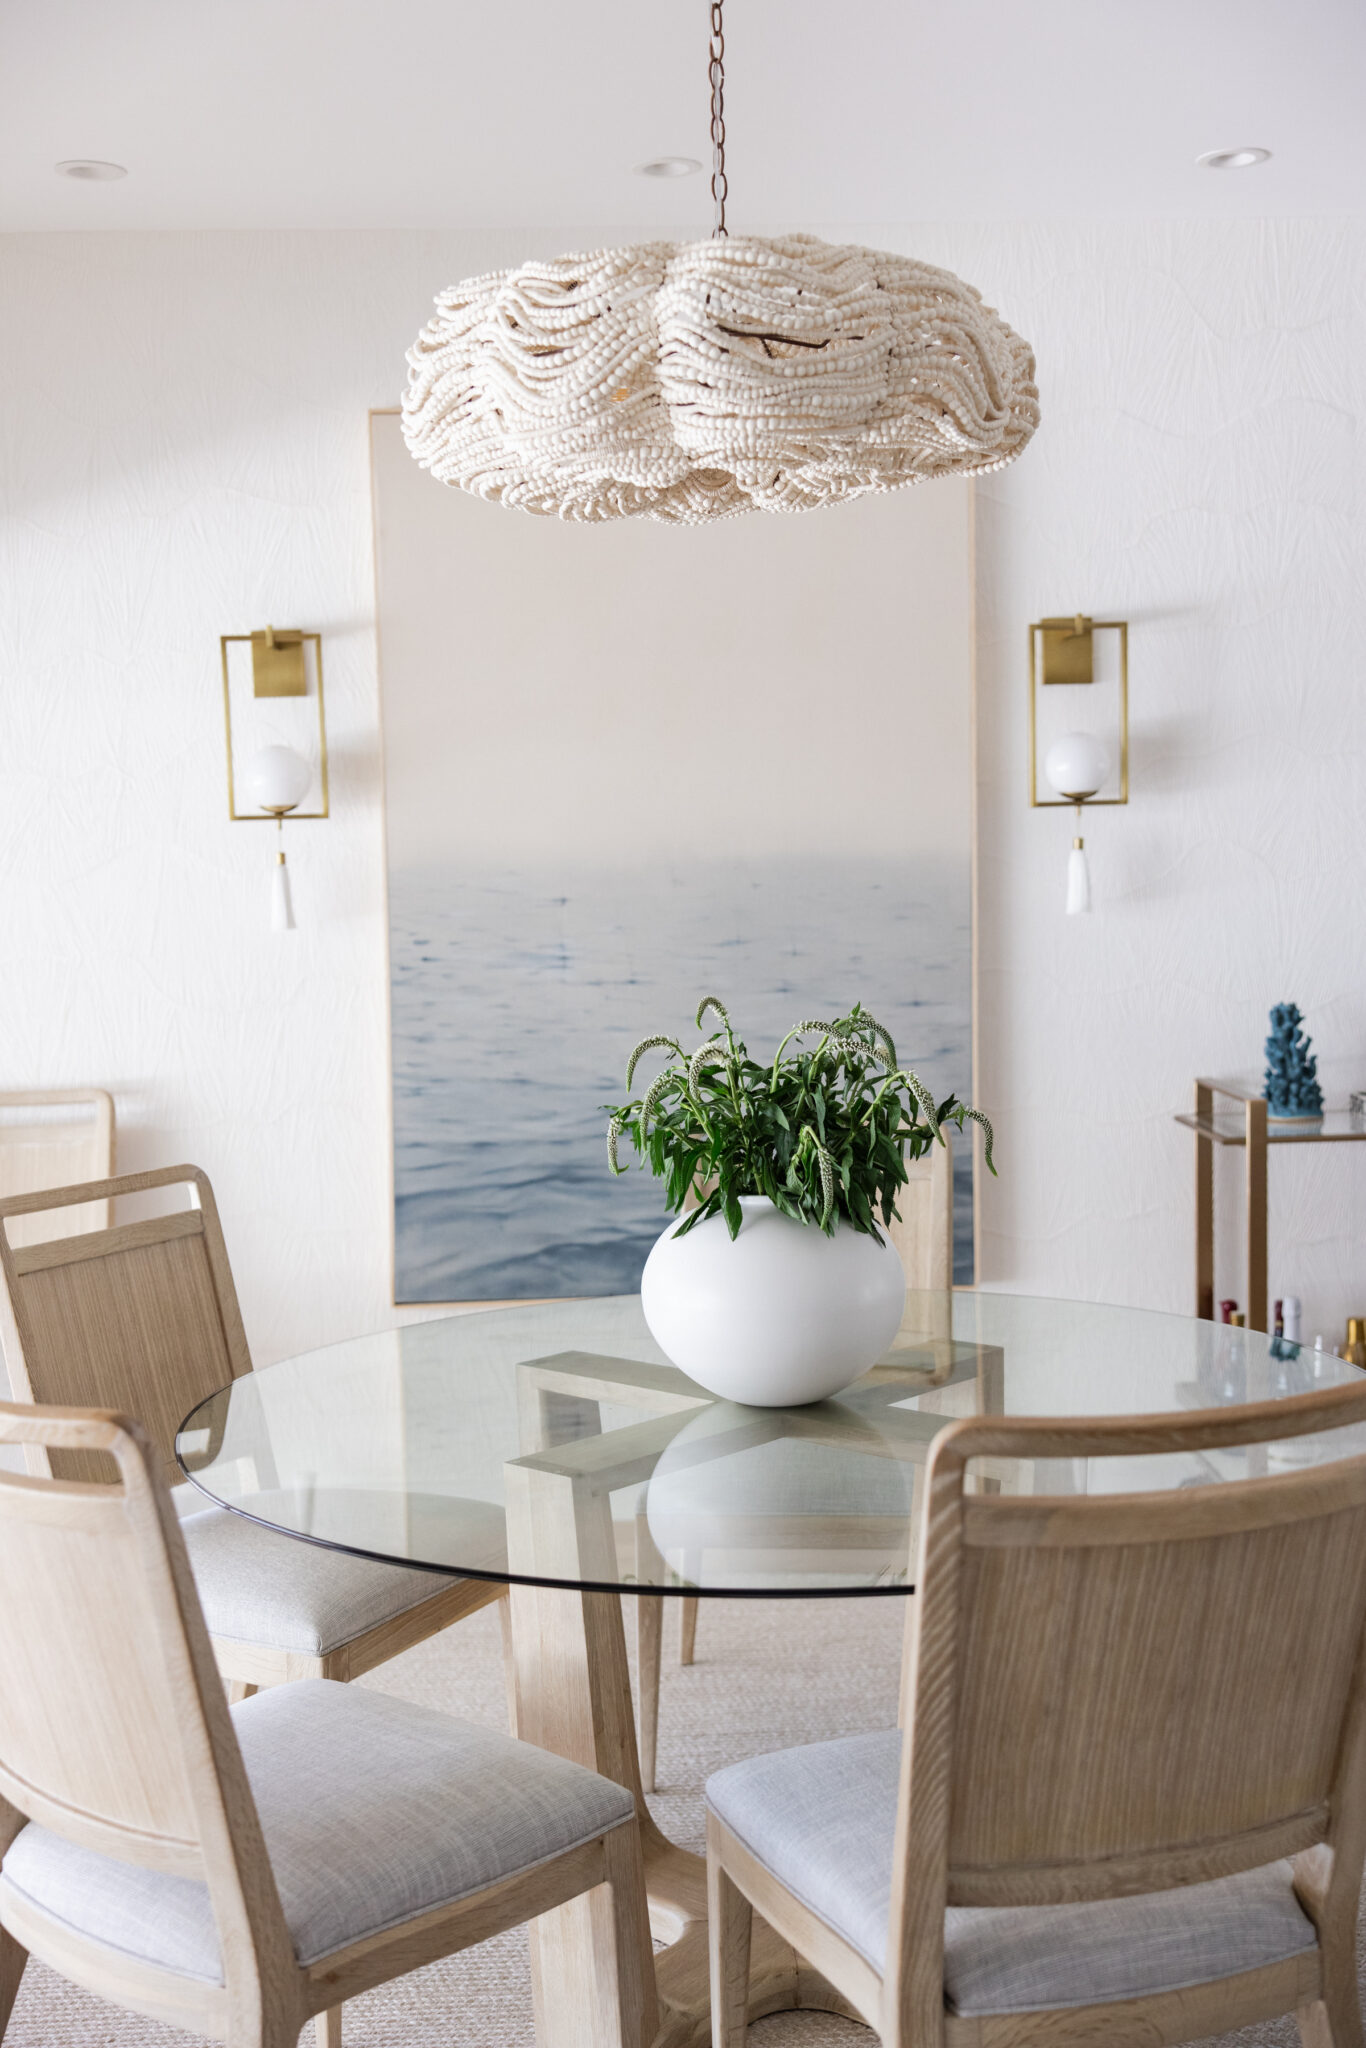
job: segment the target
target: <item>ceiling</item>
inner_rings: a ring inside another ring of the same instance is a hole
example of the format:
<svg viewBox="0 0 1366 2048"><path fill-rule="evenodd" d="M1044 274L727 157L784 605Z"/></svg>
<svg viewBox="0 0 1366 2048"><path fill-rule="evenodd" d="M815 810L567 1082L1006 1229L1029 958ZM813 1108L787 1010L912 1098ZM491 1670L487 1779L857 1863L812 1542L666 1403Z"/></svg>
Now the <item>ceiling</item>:
<svg viewBox="0 0 1366 2048"><path fill-rule="evenodd" d="M707 159L706 0L314 0L0 0L0 226L7 229L439 227L549 223L705 234L710 218L705 174L668 182L638 177L634 164L669 152ZM727 104L732 228L1065 216L1221 218L1362 211L1366 195L1366 5L1359 0L910 0L732 0L727 19ZM1248 171L1196 169L1198 153L1247 143L1271 148L1272 162ZM52 169L69 158L106 158L129 167L119 182L77 183Z"/></svg>

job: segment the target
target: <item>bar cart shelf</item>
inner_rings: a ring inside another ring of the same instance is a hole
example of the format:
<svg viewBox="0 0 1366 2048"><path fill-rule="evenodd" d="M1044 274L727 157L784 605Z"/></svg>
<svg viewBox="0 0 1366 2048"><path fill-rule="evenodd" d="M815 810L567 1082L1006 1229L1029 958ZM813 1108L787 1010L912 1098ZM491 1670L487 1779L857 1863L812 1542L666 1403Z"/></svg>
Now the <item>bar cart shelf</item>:
<svg viewBox="0 0 1366 2048"><path fill-rule="evenodd" d="M1279 1125L1268 1120L1267 1104L1254 1081L1200 1078L1195 1081L1195 1112L1178 1114L1175 1120L1196 1134L1196 1316L1213 1321L1215 1311L1213 1146L1245 1147L1248 1155L1245 1197L1245 1229L1247 1253L1247 1326L1267 1331L1267 1156L1270 1148L1290 1144L1359 1142L1366 1139L1366 1119L1348 1111L1329 1111L1317 1122ZM1216 1096L1240 1106L1233 1109L1216 1109Z"/></svg>

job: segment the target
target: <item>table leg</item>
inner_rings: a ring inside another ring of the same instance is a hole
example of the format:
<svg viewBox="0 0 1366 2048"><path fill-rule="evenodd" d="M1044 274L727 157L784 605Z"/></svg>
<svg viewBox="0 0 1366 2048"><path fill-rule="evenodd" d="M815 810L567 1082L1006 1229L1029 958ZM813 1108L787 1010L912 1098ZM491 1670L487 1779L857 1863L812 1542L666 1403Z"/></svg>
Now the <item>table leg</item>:
<svg viewBox="0 0 1366 2048"><path fill-rule="evenodd" d="M1196 1133L1196 1186L1195 1195L1196 1217L1196 1289L1195 1316L1213 1322L1215 1311L1214 1273L1214 1150L1212 1140ZM1213 1114L1213 1095L1211 1089L1197 1081L1195 1085L1195 1112L1197 1120L1210 1121Z"/></svg>
<svg viewBox="0 0 1366 2048"><path fill-rule="evenodd" d="M637 1719L639 1761L643 1788L648 1794L656 1791L663 1613L665 1605L664 1597L640 1592L630 1603L635 1621L638 1714ZM665 1582L666 1566L654 1543L644 1511L638 1511L634 1522L634 1570L637 1585L660 1585Z"/></svg>
<svg viewBox="0 0 1366 2048"><path fill-rule="evenodd" d="M598 1771L633 1790L640 1818L649 1904L637 1916L643 1969L649 1978L652 1934L668 1945L652 1959L660 2009L655 2048L707 2048L710 2038L705 1861L667 1841L648 1814L641 1789L620 1598L616 1594L512 1585L511 1608L518 1735ZM529 1928L538 2048L617 2048L609 2039L611 2004L602 1981L609 1917L607 1904L590 1894L540 1917ZM519 1462L506 1468L510 1567L613 1582L616 1570L609 1498L578 1475ZM858 2017L846 2000L755 1915L749 2017L803 2006Z"/></svg>
<svg viewBox="0 0 1366 2048"><path fill-rule="evenodd" d="M1260 1097L1245 1103L1247 1290L1246 1324L1248 1328L1261 1332L1268 1331L1267 1298L1268 1245L1267 1190L1267 1102Z"/></svg>

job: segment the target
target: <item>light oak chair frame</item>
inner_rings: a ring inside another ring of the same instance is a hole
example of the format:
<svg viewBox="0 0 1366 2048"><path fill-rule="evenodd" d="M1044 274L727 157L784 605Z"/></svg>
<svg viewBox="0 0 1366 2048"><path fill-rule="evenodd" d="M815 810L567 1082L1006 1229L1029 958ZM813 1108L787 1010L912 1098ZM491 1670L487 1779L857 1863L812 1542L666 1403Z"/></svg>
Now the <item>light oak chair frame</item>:
<svg viewBox="0 0 1366 2048"><path fill-rule="evenodd" d="M205 1883L210 1894L225 1971L220 1986L183 1978L92 1941L13 1894L5 1900L0 1938L0 2039L4 2034L29 1952L95 1994L161 2021L244 2048L293 2048L306 2021L365 1991L602 1887L609 1887L609 1968L599 1976L615 1993L615 2033L624 2048L649 2048L658 2024L653 1987L639 1969L645 1910L638 1826L634 1818L527 1871L331 1954L307 1968L297 1962L198 1601L180 1528L162 1476L162 1455L136 1423L117 1415L0 1404L0 1440L99 1459L118 1474L113 1485L0 1473L0 1586L5 1654L0 1660L0 1857L29 1819L101 1854Z"/></svg>
<svg viewBox="0 0 1366 2048"><path fill-rule="evenodd" d="M183 1479L174 1456L175 1433L191 1408L253 1369L213 1192L207 1176L195 1166L183 1165L0 1200L0 1333L14 1398L73 1407L111 1407L137 1414L159 1452L168 1486ZM219 1668L237 1699L263 1686L315 1677L350 1680L500 1598L506 1643L506 1586L468 1578L446 1586L435 1580L431 1596L319 1655L220 1638L213 1641ZM8 1219L175 1186L188 1187L194 1206L171 1214L18 1248L9 1243ZM107 1462L82 1453L58 1453L54 1466L36 1442L27 1453L30 1471L94 1480L108 1476Z"/></svg>
<svg viewBox="0 0 1366 2048"><path fill-rule="evenodd" d="M919 1597L908 1607L903 1692L907 1701L885 1976L789 1892L711 1812L707 1818L714 2048L741 2048L752 1909L839 1989L889 2048L1038 2048L1059 2042L1158 2048L1296 2011L1305 2048L1361 2048L1354 1936L1366 1839L1366 1457L1180 1492L1082 1497L989 1496L967 1492L968 1460L1130 1456L1206 1451L1275 1441L1366 1420L1366 1385L1228 1411L1095 1422L967 1418L937 1439L927 1475ZM1315 1949L1200 1986L1078 2008L961 2018L945 2010L943 1956L945 1907L1055 1904L1164 1890L1264 1865L1290 1856L1298 1899L1318 1934ZM1138 1648L1165 1609L1173 1627L1165 1659ZM1084 1642L1075 1613L1105 1614L1107 1643ZM1025 1756L1021 1728L1035 1730L1035 1754Z"/></svg>
<svg viewBox="0 0 1366 2048"><path fill-rule="evenodd" d="M898 1195L898 1214L887 1233L901 1257L909 1291L948 1294L953 1280L953 1157L951 1133L943 1132L943 1142L918 1159L906 1161L908 1180ZM647 1792L655 1789L662 1651L662 1599L650 1596L635 1596L635 1640L639 1712L639 1741L642 1780ZM675 1600L679 1611L679 1664L687 1667L694 1661L699 1602L695 1596L683 1595ZM641 1578L653 1576L660 1564L641 1515L636 1524L636 1572Z"/></svg>

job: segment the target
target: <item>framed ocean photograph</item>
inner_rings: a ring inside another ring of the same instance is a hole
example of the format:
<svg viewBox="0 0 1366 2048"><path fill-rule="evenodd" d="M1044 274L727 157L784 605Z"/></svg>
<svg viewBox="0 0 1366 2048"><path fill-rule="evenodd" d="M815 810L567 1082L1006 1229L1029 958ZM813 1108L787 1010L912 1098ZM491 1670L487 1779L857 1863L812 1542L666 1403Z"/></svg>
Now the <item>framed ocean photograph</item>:
<svg viewBox="0 0 1366 2048"><path fill-rule="evenodd" d="M668 1219L648 1173L608 1174L605 1105L625 1101L624 1063L639 1038L660 1031L694 1044L698 1001L719 995L755 1058L769 1057L790 1025L865 1005L937 1096L972 1097L971 485L947 481L792 517L756 514L685 529L634 519L587 527L523 515L438 484L408 457L394 412L371 417L386 816L392 1065L395 1303L442 1304L635 1292L647 1251ZM955 1158L955 1278L973 1278L972 1163L961 1140Z"/></svg>

